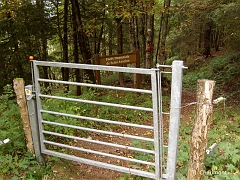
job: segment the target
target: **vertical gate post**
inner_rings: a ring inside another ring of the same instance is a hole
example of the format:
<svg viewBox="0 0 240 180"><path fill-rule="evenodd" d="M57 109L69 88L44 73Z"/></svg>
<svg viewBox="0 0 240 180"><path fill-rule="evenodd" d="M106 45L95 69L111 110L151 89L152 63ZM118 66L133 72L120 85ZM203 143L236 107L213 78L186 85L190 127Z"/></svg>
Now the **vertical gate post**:
<svg viewBox="0 0 240 180"><path fill-rule="evenodd" d="M36 157L37 161L42 164L45 163L45 159L42 153L41 154L40 142L39 133L38 122L37 113L36 104L35 95L33 92L33 86L31 85L27 85L26 87L25 85L25 90L27 101L28 111L30 120L30 124L31 128L33 142L34 150Z"/></svg>
<svg viewBox="0 0 240 180"><path fill-rule="evenodd" d="M213 108L212 103L213 91L215 83L215 81L209 80L198 80L197 83L197 108L194 120L194 125L191 136L190 147L190 153L187 179L190 180L194 179L195 180L199 180L203 178L204 173L204 162L207 144L207 137L209 125L210 125Z"/></svg>
<svg viewBox="0 0 240 180"><path fill-rule="evenodd" d="M34 151L33 142L30 127L30 122L29 118L28 111L25 94L24 91L24 83L25 83L23 79L21 78L17 78L13 80L13 82L14 86L13 86L16 96L17 102L20 112L21 118L23 123L23 127L26 139L26 144L28 151L32 153L33 155Z"/></svg>
<svg viewBox="0 0 240 180"><path fill-rule="evenodd" d="M182 88L182 79L183 65L183 61L178 60L174 60L172 64L172 77L171 94L170 115L169 133L168 146L167 168L167 179L170 180L175 180L176 176L176 164L177 160L178 140L179 132L180 118L181 108Z"/></svg>
<svg viewBox="0 0 240 180"><path fill-rule="evenodd" d="M161 173L160 175L161 171L160 162L163 160L161 159L160 158L160 148L159 123L159 116L158 111L159 113L159 108L158 104L159 104L158 94L157 79L157 75L156 70L152 69L151 72L152 91L153 92L152 94L153 110L153 114L154 132L154 139L155 157L155 179L158 180L160 179Z"/></svg>

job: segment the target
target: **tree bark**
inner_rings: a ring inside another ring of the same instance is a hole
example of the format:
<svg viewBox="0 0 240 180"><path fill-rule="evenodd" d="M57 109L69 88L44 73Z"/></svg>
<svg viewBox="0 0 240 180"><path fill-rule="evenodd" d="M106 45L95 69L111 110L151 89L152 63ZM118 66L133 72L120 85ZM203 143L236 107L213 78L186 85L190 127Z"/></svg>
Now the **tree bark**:
<svg viewBox="0 0 240 180"><path fill-rule="evenodd" d="M146 53L146 68L150 69L151 67L152 69L153 59L153 46L154 30L154 15L150 14L148 15L147 16L147 23L146 40L146 46L148 47ZM152 1L151 3L153 3Z"/></svg>
<svg viewBox="0 0 240 180"><path fill-rule="evenodd" d="M24 80L21 78L17 79L14 79L13 83L14 85L14 90L17 98L17 102L20 112L23 124L23 128L25 133L26 140L27 150L33 154L34 154L34 150L32 136L30 124L30 120L29 118L27 104L24 88Z"/></svg>
<svg viewBox="0 0 240 180"><path fill-rule="evenodd" d="M146 28L146 14L142 14L140 18L140 23L141 25L140 30L140 34L142 41L142 42L146 42L146 36L145 34L146 30L145 26ZM141 56L143 59L144 68L146 68L146 43L142 43L142 47Z"/></svg>
<svg viewBox="0 0 240 180"><path fill-rule="evenodd" d="M131 51L134 51L139 50L139 46L138 31L138 20L137 16L134 15L136 14L130 14L133 16L129 19L129 23L130 39L130 47ZM133 7L136 6L136 0L129 0L129 2Z"/></svg>
<svg viewBox="0 0 240 180"><path fill-rule="evenodd" d="M79 56L78 43L77 39L78 39L77 27L76 16L73 12L72 17L72 26L73 34L72 32L73 40L73 53L74 61L75 63L79 63ZM82 82L82 80L81 73L79 69L75 69L75 72L76 82ZM76 89L76 95L79 96L82 94L81 87L82 86L77 86ZM74 8L73 6L72 9Z"/></svg>
<svg viewBox="0 0 240 180"><path fill-rule="evenodd" d="M191 137L190 148L190 156L189 161L188 174L187 179L190 180L200 180L202 177L203 173L202 173L204 166L204 160L206 151L207 143L207 138L208 128L210 124L211 120L212 112L212 104L213 90L215 83L215 81L207 80L198 80L197 101L197 110L196 112L194 125Z"/></svg>
<svg viewBox="0 0 240 180"><path fill-rule="evenodd" d="M123 36L122 25L121 18L116 18L117 25L118 39L118 54L122 54L123 52ZM124 74L120 72L119 75L119 80L120 86L124 86L125 85L124 80Z"/></svg>
<svg viewBox="0 0 240 180"><path fill-rule="evenodd" d="M168 31L168 26L169 14L169 10L171 2L171 0L164 0L164 8L165 10L164 15L164 19L163 24L162 33L160 45L160 64L165 64L166 62L167 57L166 50L166 42Z"/></svg>
<svg viewBox="0 0 240 180"><path fill-rule="evenodd" d="M41 39L40 37L41 51L41 55L40 59L42 59L44 61L48 60L47 59L48 54L47 49L47 39L43 29L40 29ZM36 5L40 11L42 11L43 15L45 12L44 7L45 5L43 1L41 0L37 0L36 3ZM41 68L43 68L44 76L45 79L48 79L48 68L50 67L45 66L43 67ZM44 82L44 86L46 89L49 85L49 83L48 82ZM41 19L41 23L44 24L44 19Z"/></svg>
<svg viewBox="0 0 240 180"><path fill-rule="evenodd" d="M206 58L210 56L211 56L211 32L212 26L211 28L211 23L207 23L205 28L206 28L204 32L204 50L203 54Z"/></svg>
<svg viewBox="0 0 240 180"><path fill-rule="evenodd" d="M94 44L95 42L94 49L94 54L99 54L100 52L100 47L102 39L104 27L103 23L105 22L102 22L100 33L97 39L97 32L95 32L95 40Z"/></svg>
<svg viewBox="0 0 240 180"><path fill-rule="evenodd" d="M68 10L69 0L64 0L64 13L63 30L63 39L62 43L63 57L63 62L69 63L68 62L68 29L67 25L68 21ZM69 68L62 68L62 73L63 81L68 81L69 79ZM65 85L64 91L66 94L69 90L69 85Z"/></svg>
<svg viewBox="0 0 240 180"><path fill-rule="evenodd" d="M78 40L79 46L82 56L84 62L82 63L88 64L92 64L91 59L92 57L89 42L89 40L86 34L85 34L83 25L80 11L79 4L78 0L71 0L72 6L73 7L72 10L73 12L71 13L75 13L76 17L76 21L78 26ZM94 72L91 70L85 70L85 75L84 77L86 81L91 81L89 82L95 83L95 81Z"/></svg>
<svg viewBox="0 0 240 180"><path fill-rule="evenodd" d="M161 39L162 29L163 21L164 17L162 13L160 20L159 24L160 22L159 27L160 27L158 37L158 41L156 51L156 58L155 56L156 60L156 63L158 63L159 51Z"/></svg>

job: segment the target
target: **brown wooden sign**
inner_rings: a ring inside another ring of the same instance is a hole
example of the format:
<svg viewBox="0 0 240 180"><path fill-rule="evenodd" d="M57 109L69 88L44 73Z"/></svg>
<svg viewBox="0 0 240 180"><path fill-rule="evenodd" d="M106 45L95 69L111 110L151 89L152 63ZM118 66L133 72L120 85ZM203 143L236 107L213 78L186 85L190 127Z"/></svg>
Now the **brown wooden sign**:
<svg viewBox="0 0 240 180"><path fill-rule="evenodd" d="M96 60L97 61L96 63L100 65L115 66L123 65L128 64L137 63L138 61L138 53L137 51L132 53L121 54L106 56L98 56Z"/></svg>
<svg viewBox="0 0 240 180"><path fill-rule="evenodd" d="M134 52L122 54L119 54L106 56L102 56L96 55L94 60L96 65L117 66L125 65L127 64L131 64L135 63L136 64L136 68L138 68L140 67L139 60L139 51L136 51ZM99 85L101 83L100 72L98 71L96 71L96 81ZM136 74L136 87L139 87L139 76L140 75Z"/></svg>

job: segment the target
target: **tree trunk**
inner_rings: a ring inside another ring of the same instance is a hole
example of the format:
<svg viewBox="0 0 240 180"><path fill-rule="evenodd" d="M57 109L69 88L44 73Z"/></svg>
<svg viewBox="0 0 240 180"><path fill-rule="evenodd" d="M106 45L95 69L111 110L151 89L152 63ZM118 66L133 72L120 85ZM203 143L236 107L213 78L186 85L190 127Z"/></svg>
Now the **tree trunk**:
<svg viewBox="0 0 240 180"><path fill-rule="evenodd" d="M112 55L113 53L113 32L110 28L109 31L109 35L110 39L109 37L108 47L109 51L108 55ZM112 24L110 23L109 22L108 27L110 27L111 29Z"/></svg>
<svg viewBox="0 0 240 180"><path fill-rule="evenodd" d="M204 50L203 54L206 58L210 56L211 56L211 23L207 23L205 28L206 28L204 32Z"/></svg>
<svg viewBox="0 0 240 180"><path fill-rule="evenodd" d="M158 63L159 51L161 39L162 29L163 21L164 17L162 13L160 20L159 28L160 26L158 37L158 41L156 51L156 58L155 56L156 60L156 63Z"/></svg>
<svg viewBox="0 0 240 180"><path fill-rule="evenodd" d="M135 37L134 24L135 18L133 17L129 19L129 26L130 40L130 47L131 51L135 51L137 46L136 44Z"/></svg>
<svg viewBox="0 0 240 180"><path fill-rule="evenodd" d="M150 15L152 14L148 15L147 16L147 24L146 41L146 45L147 49L146 54L146 68L150 69L151 67L152 69L153 59L153 46L154 30L154 15Z"/></svg>
<svg viewBox="0 0 240 180"><path fill-rule="evenodd" d="M130 47L131 51L134 51L139 50L139 46L138 33L138 21L137 16L134 15L136 14L132 14L132 16L129 20L129 24L130 38ZM129 0L129 3L134 7L136 4L136 0Z"/></svg>
<svg viewBox="0 0 240 180"><path fill-rule="evenodd" d="M143 14L140 18L140 23L141 25L140 30L140 34L142 41L142 42L146 42L146 34L145 36L146 28L145 30L146 24L146 14ZM146 67L146 43L142 43L142 47L141 56L143 59L143 65L145 69Z"/></svg>
<svg viewBox="0 0 240 180"><path fill-rule="evenodd" d="M122 54L123 52L123 36L122 25L121 18L116 18L117 25L118 39L118 54ZM125 85L124 80L124 74L120 72L119 75L120 86L124 86Z"/></svg>
<svg viewBox="0 0 240 180"><path fill-rule="evenodd" d="M41 29L40 32L41 36L40 40L41 48L41 55L40 59L42 59L44 61L48 60L47 59L48 54L47 49L47 39L43 29ZM40 11L42 11L43 14L45 10L44 11L44 6L45 6L43 1L41 0L37 0L36 3L36 5ZM45 67L41 67L43 68L44 76L45 79L48 79L48 68L50 67L43 66ZM44 82L44 86L46 89L49 85L49 83L48 82ZM44 23L44 19L41 19L42 23L43 25Z"/></svg>
<svg viewBox="0 0 240 180"><path fill-rule="evenodd" d="M43 36L45 36L43 32L42 35L42 36L40 40L41 46L41 59L44 61L48 60L47 59L47 39ZM47 79L48 79L48 69L49 67L44 66L43 68L44 74L44 78ZM48 82L44 82L44 86L46 89L49 85L49 84Z"/></svg>
<svg viewBox="0 0 240 180"><path fill-rule="evenodd" d="M82 56L84 62L82 63L88 64L92 64L91 59L92 57L89 42L89 40L87 36L84 31L83 23L82 22L80 10L78 0L71 0L72 6L73 7L72 10L73 12L71 13L75 13L76 17L77 24L78 28L78 38L79 46ZM84 77L86 81L90 81L91 83L95 83L95 81L94 72L91 70L85 70L85 75Z"/></svg>
<svg viewBox="0 0 240 180"><path fill-rule="evenodd" d="M79 56L78 43L77 38L78 40L77 25L76 16L73 12L72 17L72 24L73 34L72 32L73 40L73 53L74 61L75 63L79 63ZM82 82L80 71L79 69L75 69L75 72L76 82ZM77 86L76 89L76 95L79 96L82 94L81 87L82 86ZM72 9L74 8L73 6Z"/></svg>
<svg viewBox="0 0 240 180"><path fill-rule="evenodd" d="M95 54L100 54L100 49L101 43L103 39L104 25L105 24L103 19L101 22L101 27L100 32L98 38L97 37L97 33L95 30L95 45L94 54L97 55ZM103 10L105 7L106 5L104 1L102 4L103 8L102 6ZM103 15L104 17L105 15L105 11L104 9ZM105 49L105 48L103 45L104 49ZM97 24L96 25L97 27Z"/></svg>
<svg viewBox="0 0 240 180"><path fill-rule="evenodd" d="M160 64L165 64L166 62L167 57L166 50L166 40L168 32L168 26L169 14L169 10L171 2L171 0L164 0L164 10L165 8L164 18L162 30L162 36L160 46Z"/></svg>
<svg viewBox="0 0 240 180"><path fill-rule="evenodd" d="M100 47L103 34L103 30L104 28L103 24L102 24L99 36L98 37L97 39L97 32L95 32L95 41L94 44L95 42L94 50L94 54L99 54L100 52Z"/></svg>
<svg viewBox="0 0 240 180"><path fill-rule="evenodd" d="M64 3L64 14L63 31L63 39L62 43L63 57L63 62L69 63L68 62L68 29L67 25L68 21L68 10L69 0L65 0ZM69 79L69 68L62 68L62 73L63 81L68 81ZM65 85L64 91L66 94L69 90L69 85Z"/></svg>
<svg viewBox="0 0 240 180"><path fill-rule="evenodd" d="M191 137L190 148L190 156L189 161L188 174L187 179L190 180L199 180L202 178L204 165L204 160L206 151L207 143L207 138L208 128L210 124L212 112L212 104L213 90L215 83L215 81L205 80L198 80L197 101L198 102L197 107L197 112L196 112L194 125Z"/></svg>

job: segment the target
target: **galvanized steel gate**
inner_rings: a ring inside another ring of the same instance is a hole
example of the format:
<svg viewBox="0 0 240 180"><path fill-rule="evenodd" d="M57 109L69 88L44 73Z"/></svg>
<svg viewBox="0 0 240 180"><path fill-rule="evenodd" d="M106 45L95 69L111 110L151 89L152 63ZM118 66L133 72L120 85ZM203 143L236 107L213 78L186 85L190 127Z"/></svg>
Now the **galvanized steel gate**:
<svg viewBox="0 0 240 180"><path fill-rule="evenodd" d="M176 167L177 144L180 114L181 99L182 77L183 61L174 61L172 66L163 66L157 65L157 68L149 69L121 67L93 65L40 61L32 60L33 76L34 86L26 86L28 105L34 143L35 152L39 161L41 161L41 155L45 154L54 156L91 165L150 178L158 180L163 178L170 179L175 179ZM130 73L134 73L148 75L151 77L151 90L112 86L65 81L53 79L46 79L42 78L39 72L39 67L64 68L71 68L75 69L108 71ZM52 95L44 94L41 86L43 82L88 87L98 89L104 89L113 90L143 94L148 94L152 96L152 103L151 107L141 107L133 105L111 103L107 102L96 101L78 98L65 97L57 95ZM66 113L63 111L55 111L42 105L43 102L50 101L50 99L79 103L92 104L100 106L108 106L114 108L128 109L148 113L152 113L153 121L151 125L138 124L129 122L122 122L115 119L103 119L96 117L90 117L72 113ZM119 144L114 142L102 141L93 138L83 137L79 135L64 133L63 129L60 133L54 131L46 126L51 126L79 131L95 133L99 135L105 135L109 137L117 137L129 139L133 139L148 143L153 143L154 148L152 149L141 147L135 147L130 144ZM152 132L153 137L146 137L142 134L126 134L123 132L114 132L114 127L111 131L104 129L100 129L93 127L86 127L80 126L75 122L74 124L62 122L54 119L45 119L54 115L60 119L63 117L92 122L97 122L115 125L116 126L123 126L135 129L142 129L143 132ZM154 159L146 161L122 154L111 153L104 151L99 151L77 146L77 142L88 143L106 147L103 149L115 148L130 152L136 152L153 156ZM172 73L172 80L170 113L162 112L162 98L161 73ZM164 152L163 123L163 114L170 114L170 120L168 144L168 151ZM91 154L97 156L112 158L125 163L119 163L103 162L89 158L82 153ZM172 68L172 72L166 72L162 70L165 68ZM70 141L58 142L56 141L62 138L68 139ZM69 149L63 152L57 150L60 148ZM145 167L154 167L152 168L141 168L141 164ZM165 154L167 154L167 159L164 158ZM71 141L76 143L66 143ZM143 169L152 169L147 171ZM134 162L137 166L133 165Z"/></svg>

